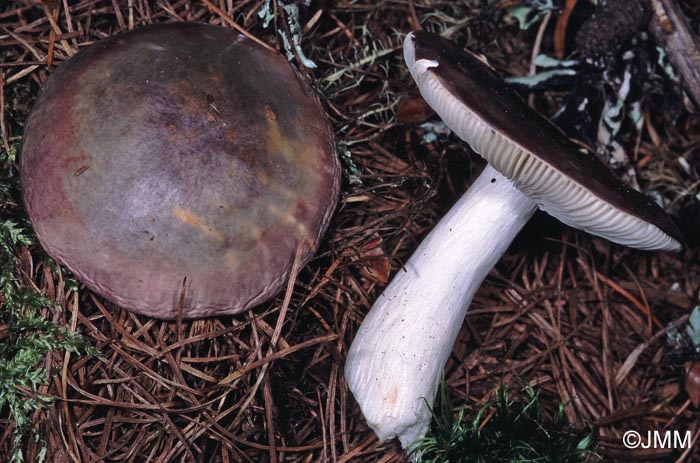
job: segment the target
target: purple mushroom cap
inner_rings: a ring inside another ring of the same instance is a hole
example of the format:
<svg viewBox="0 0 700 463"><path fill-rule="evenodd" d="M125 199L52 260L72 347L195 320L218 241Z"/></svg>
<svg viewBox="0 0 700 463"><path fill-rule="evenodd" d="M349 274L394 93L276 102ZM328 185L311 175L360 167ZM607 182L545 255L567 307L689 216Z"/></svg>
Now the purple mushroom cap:
<svg viewBox="0 0 700 463"><path fill-rule="evenodd" d="M194 23L179 23L146 27L100 41L63 64L50 76L28 120L21 157L22 192L29 215L43 248L94 291L136 313L164 319L177 317L184 284L183 316L187 318L238 313L261 303L278 293L289 276L297 248L304 245L301 266L310 259L326 229L338 198L340 171L331 129L317 98L284 57L229 29Z"/></svg>

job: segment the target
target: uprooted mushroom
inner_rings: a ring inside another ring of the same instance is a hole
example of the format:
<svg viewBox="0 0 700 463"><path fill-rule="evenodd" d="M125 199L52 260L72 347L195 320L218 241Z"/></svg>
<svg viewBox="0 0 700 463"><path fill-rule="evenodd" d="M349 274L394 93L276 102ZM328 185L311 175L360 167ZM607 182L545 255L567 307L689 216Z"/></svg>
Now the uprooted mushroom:
<svg viewBox="0 0 700 463"><path fill-rule="evenodd" d="M538 207L569 225L622 244L641 249L679 250L682 242L681 233L661 208L643 195L620 182L603 165L584 153L548 120L533 110L514 92L505 86L495 72L478 58L436 35L418 31L408 35L403 43L405 61L424 98L450 128L490 163L465 194L429 234L379 297L363 322L349 350L345 370L347 382L368 423L382 440L398 436L403 446L409 447L426 433L430 420L429 406L434 402L441 374L474 293L516 235Z"/></svg>

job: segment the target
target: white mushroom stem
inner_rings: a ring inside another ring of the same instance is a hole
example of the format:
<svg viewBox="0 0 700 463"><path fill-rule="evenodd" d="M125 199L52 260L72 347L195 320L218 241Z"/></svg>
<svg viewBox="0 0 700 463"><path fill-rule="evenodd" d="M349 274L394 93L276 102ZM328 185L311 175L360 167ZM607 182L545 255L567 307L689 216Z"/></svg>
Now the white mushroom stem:
<svg viewBox="0 0 700 463"><path fill-rule="evenodd" d="M469 189L427 236L377 300L362 323L349 351L345 368L346 380L368 423L382 441L398 436L403 447L407 448L426 433L430 422L430 409L435 399L441 375L474 294L516 235L535 212L536 204L517 190L511 182L488 165Z"/></svg>

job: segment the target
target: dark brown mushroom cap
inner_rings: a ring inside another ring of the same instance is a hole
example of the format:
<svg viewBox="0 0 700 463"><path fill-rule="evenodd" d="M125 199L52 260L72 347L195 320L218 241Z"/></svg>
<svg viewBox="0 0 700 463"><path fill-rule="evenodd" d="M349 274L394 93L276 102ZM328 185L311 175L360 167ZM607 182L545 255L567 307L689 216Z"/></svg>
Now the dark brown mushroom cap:
<svg viewBox="0 0 700 463"><path fill-rule="evenodd" d="M338 198L340 173L332 133L318 100L285 58L228 29L191 22L146 27L100 41L60 66L49 78L28 120L21 160L24 201L41 244L51 256L70 269L91 288L124 308L158 318L176 317L184 277L187 283L183 311L185 318L229 314L248 309L277 294L287 279L299 244L306 244L300 263L307 263L327 226Z"/></svg>
<svg viewBox="0 0 700 463"><path fill-rule="evenodd" d="M624 184L592 156L585 153L548 120L529 107L516 92L506 86L497 74L479 58L437 35L417 30L409 35L405 44L406 61L425 98L452 130L520 189L535 200L539 207L565 223L622 244L643 249L678 250L683 239L677 227L667 214L650 199Z"/></svg>

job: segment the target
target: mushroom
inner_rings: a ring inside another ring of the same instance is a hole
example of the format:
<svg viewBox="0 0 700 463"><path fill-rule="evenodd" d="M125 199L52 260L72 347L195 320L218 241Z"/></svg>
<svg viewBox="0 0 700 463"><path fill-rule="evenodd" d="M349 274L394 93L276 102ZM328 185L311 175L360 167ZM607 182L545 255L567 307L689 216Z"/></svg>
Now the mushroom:
<svg viewBox="0 0 700 463"><path fill-rule="evenodd" d="M424 98L450 128L490 163L465 194L429 234L376 301L361 325L348 353L345 369L346 380L368 423L382 441L398 435L404 448L410 447L426 433L441 374L474 293L516 235L538 207L570 225L619 243L642 249L678 250L682 241L681 233L663 210L640 193L625 186L603 166L584 153L549 121L530 108L516 93L505 86L495 72L478 58L434 34L418 31L407 35L403 45L405 61Z"/></svg>
<svg viewBox="0 0 700 463"><path fill-rule="evenodd" d="M305 247L298 261L303 266L310 258L327 226L338 198L340 170L330 126L315 95L282 55L275 53L232 30L196 23L178 23L145 27L98 42L57 68L50 76L28 120L21 157L21 177L25 204L38 238L47 253L70 270L91 289L118 305L137 313L164 319L178 317L181 293L183 318L239 313L276 295L288 278L298 247Z"/></svg>

